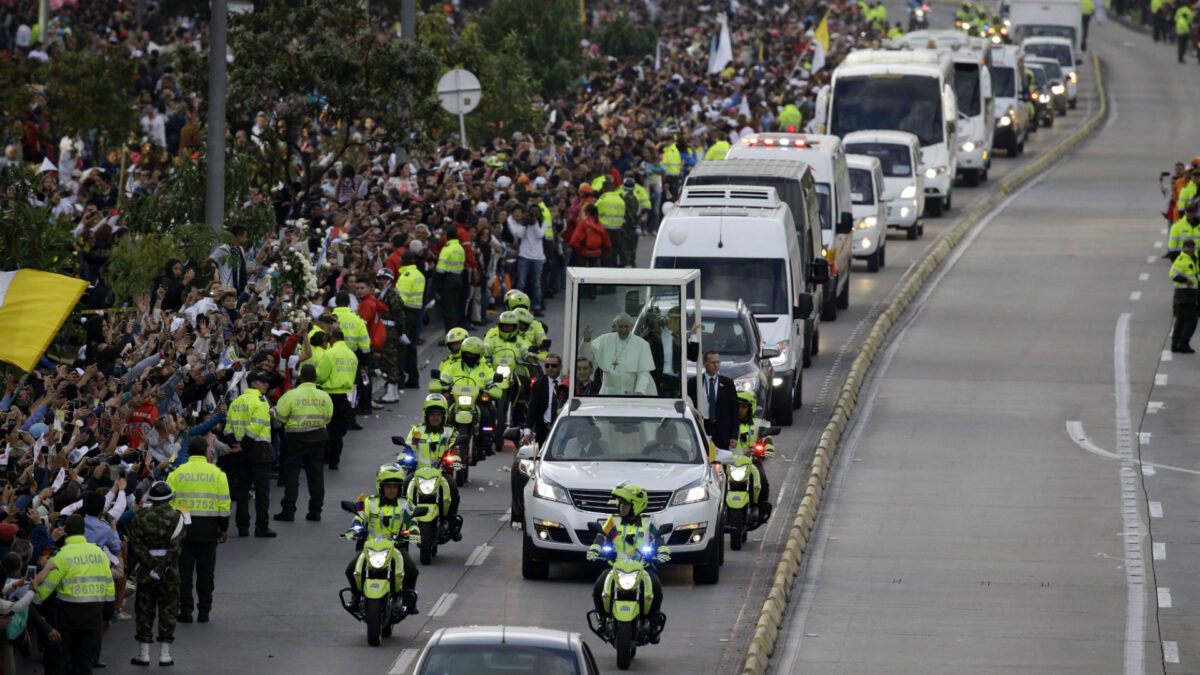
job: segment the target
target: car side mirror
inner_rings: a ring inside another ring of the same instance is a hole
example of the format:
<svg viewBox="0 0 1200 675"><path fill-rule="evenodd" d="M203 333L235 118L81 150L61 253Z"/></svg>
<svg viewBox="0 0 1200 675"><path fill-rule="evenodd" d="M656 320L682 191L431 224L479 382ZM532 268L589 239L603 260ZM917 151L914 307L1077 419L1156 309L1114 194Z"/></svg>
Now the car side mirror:
<svg viewBox="0 0 1200 675"><path fill-rule="evenodd" d="M843 212L841 215L836 232L838 234L850 234L853 230L853 221L852 214Z"/></svg>
<svg viewBox="0 0 1200 675"><path fill-rule="evenodd" d="M715 457L715 462L722 465L732 465L735 460L733 453L726 449L717 449Z"/></svg>
<svg viewBox="0 0 1200 675"><path fill-rule="evenodd" d="M823 258L815 258L810 269L809 278L809 282L816 284L824 284L828 282L830 278L830 268L829 261Z"/></svg>
<svg viewBox="0 0 1200 675"><path fill-rule="evenodd" d="M400 446L408 446L407 440L405 436L391 436L391 441L393 445Z"/></svg>
<svg viewBox="0 0 1200 675"><path fill-rule="evenodd" d="M812 294L807 292L803 292L798 295L796 306L795 304L793 308L793 318L801 320L808 320L812 315L814 306ZM826 272L826 280L829 278ZM829 269L826 266L826 271Z"/></svg>
<svg viewBox="0 0 1200 675"><path fill-rule="evenodd" d="M537 446L534 444L529 444L520 447L517 451L516 454L517 459L536 459Z"/></svg>
<svg viewBox="0 0 1200 675"><path fill-rule="evenodd" d="M760 359L772 359L777 358L781 355L781 351L779 349L771 347L763 347L760 352Z"/></svg>
<svg viewBox="0 0 1200 675"><path fill-rule="evenodd" d="M889 192L883 192L880 197L880 201L887 202L893 201L896 197L895 193Z"/></svg>
<svg viewBox="0 0 1200 675"><path fill-rule="evenodd" d="M356 514L357 512L355 502L347 500L341 500L340 505L341 509L351 514Z"/></svg>

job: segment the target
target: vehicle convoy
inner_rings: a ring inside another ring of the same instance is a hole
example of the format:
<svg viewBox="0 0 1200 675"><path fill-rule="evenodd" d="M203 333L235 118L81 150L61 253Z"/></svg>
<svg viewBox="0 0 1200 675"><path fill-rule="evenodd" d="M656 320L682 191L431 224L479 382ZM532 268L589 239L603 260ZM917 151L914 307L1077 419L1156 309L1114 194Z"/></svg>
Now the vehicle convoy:
<svg viewBox="0 0 1200 675"><path fill-rule="evenodd" d="M1068 39L1074 52L1081 51L1082 23L1082 4L1077 0L1007 0L1008 19L1011 24L1010 34L1017 45L1029 38L1040 37L1055 37Z"/></svg>
<svg viewBox="0 0 1200 675"><path fill-rule="evenodd" d="M830 275L819 309L822 320L836 320L838 309L847 309L849 305L853 220L845 152L839 137L827 135L806 134L763 133L744 137L729 150L728 158L798 159L810 165L816 185L822 238L822 255L829 261Z"/></svg>
<svg viewBox="0 0 1200 675"><path fill-rule="evenodd" d="M954 87L959 117L957 171L967 184L973 186L986 179L990 167L994 128L995 103L993 85L991 51L994 45L991 41L951 30L930 30L909 33L901 38L902 43L913 49L929 48L948 55L954 63Z"/></svg>
<svg viewBox="0 0 1200 675"><path fill-rule="evenodd" d="M1067 114L1069 106L1066 90L1066 79L1059 63L1053 58L1026 56L1026 62L1036 64L1045 72L1047 79L1052 99L1052 107L1055 113L1060 116Z"/></svg>
<svg viewBox="0 0 1200 675"><path fill-rule="evenodd" d="M1028 37L1021 44L1021 50L1027 58L1031 56L1052 59L1058 62L1061 68L1066 97L1070 108L1074 109L1077 105L1078 81L1077 67L1082 61L1073 47L1070 40L1062 37Z"/></svg>
<svg viewBox="0 0 1200 675"><path fill-rule="evenodd" d="M885 188L880 162L876 158L863 155L847 155L851 186L851 198L855 223L853 249L855 258L867 260L869 272L877 272L885 265L886 235L886 203L893 196L884 192Z"/></svg>
<svg viewBox="0 0 1200 675"><path fill-rule="evenodd" d="M908 240L917 239L923 232L923 215L925 206L924 175L919 169L921 153L919 141L913 134L897 131L860 131L848 134L842 139L848 153L876 158L879 162L883 177L887 227L905 230Z"/></svg>
<svg viewBox="0 0 1200 675"><path fill-rule="evenodd" d="M1024 68L1024 58L1018 47L1010 46L998 46L991 49L992 59L993 87L995 96L993 149L1004 149L1008 157L1018 157L1024 149L1025 143L1031 130L1029 122L1031 117L1029 113L1030 100Z"/></svg>
<svg viewBox="0 0 1200 675"><path fill-rule="evenodd" d="M634 317L666 307L682 305L702 289L701 273L696 270L586 269L568 268L566 346L563 364L574 364L569 377L575 382L578 356L593 364L600 384L595 394L579 395L573 391L542 444L521 447L518 454L529 479L523 494L524 510L522 573L526 579L546 579L553 561L582 562L595 537L593 527L618 511L611 494L613 487L634 476L646 494L645 514L658 522L674 524L664 544L671 548L673 564L691 564L693 581L700 584L718 583L724 556L724 475L712 463L733 458L727 450L717 451L708 441L702 421L706 403L701 396L698 409L687 396L683 349L661 352L670 362L661 365L653 357L655 341L661 346L666 336L633 334ZM687 325L684 334L695 335L697 352L701 350L703 337ZM611 321L612 333L594 329L600 320ZM621 311L613 309L614 299L619 299Z"/></svg>
<svg viewBox="0 0 1200 675"><path fill-rule="evenodd" d="M800 288L812 295L814 307L823 307L826 286L831 285L830 262L823 255L823 239L819 201L812 168L797 157L782 159L773 157L769 159L726 159L721 161L700 163L688 176L685 186L746 185L773 187L791 212L799 252ZM782 354L771 361L780 381L793 379L788 377L796 367L795 363L798 359L804 367L810 367L812 357L819 352L819 316L813 314L804 321L802 344L796 345L787 332L780 330L784 325L767 325L766 321L760 326L765 345L778 348Z"/></svg>
<svg viewBox="0 0 1200 675"><path fill-rule="evenodd" d="M862 130L898 130L916 135L922 147L922 171L925 177L926 213L936 218L952 206L953 179L958 170L958 114L954 65L949 57L932 50L861 50L850 52L832 74L830 83L818 92L815 114L819 127L827 133L839 136Z"/></svg>
<svg viewBox="0 0 1200 675"><path fill-rule="evenodd" d="M772 412L780 424L790 425L802 399L803 381L800 357L804 350L804 323L813 313L812 296L806 290L801 270L801 255L790 210L772 186L686 186L678 203L667 214L659 228L652 256L652 268L668 270L699 270L704 300L742 301L754 314L765 347L778 350L779 356L769 359L773 368Z"/></svg>

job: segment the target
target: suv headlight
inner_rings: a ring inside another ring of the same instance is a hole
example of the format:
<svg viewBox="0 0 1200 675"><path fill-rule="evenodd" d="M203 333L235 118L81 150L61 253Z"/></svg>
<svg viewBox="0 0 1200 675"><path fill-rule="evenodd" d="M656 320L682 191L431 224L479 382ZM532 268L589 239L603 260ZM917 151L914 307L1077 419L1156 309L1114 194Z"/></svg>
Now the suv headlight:
<svg viewBox="0 0 1200 675"><path fill-rule="evenodd" d="M569 497L564 489L557 485L543 478L535 479L533 492L535 497L546 500L564 503L570 503Z"/></svg>
<svg viewBox="0 0 1200 675"><path fill-rule="evenodd" d="M901 192L899 197L902 199L914 199L916 196L916 188L915 184L906 186Z"/></svg>
<svg viewBox="0 0 1200 675"><path fill-rule="evenodd" d="M740 392L743 391L752 392L756 389L757 383L757 377L754 373L734 379L735 389Z"/></svg>
<svg viewBox="0 0 1200 675"><path fill-rule="evenodd" d="M964 152L971 152L978 147L976 143L972 141L968 141L960 146L960 150Z"/></svg>
<svg viewBox="0 0 1200 675"><path fill-rule="evenodd" d="M708 489L703 483L701 479L697 479L696 481L682 488L676 490L671 502L672 506L682 505L695 503L706 501L709 497Z"/></svg>
<svg viewBox="0 0 1200 675"><path fill-rule="evenodd" d="M371 567L376 569L380 569L386 566L389 557L387 551L368 551L368 562Z"/></svg>
<svg viewBox="0 0 1200 675"><path fill-rule="evenodd" d="M860 220L857 225L857 229L868 229L876 227L877 221L877 216L867 216Z"/></svg>

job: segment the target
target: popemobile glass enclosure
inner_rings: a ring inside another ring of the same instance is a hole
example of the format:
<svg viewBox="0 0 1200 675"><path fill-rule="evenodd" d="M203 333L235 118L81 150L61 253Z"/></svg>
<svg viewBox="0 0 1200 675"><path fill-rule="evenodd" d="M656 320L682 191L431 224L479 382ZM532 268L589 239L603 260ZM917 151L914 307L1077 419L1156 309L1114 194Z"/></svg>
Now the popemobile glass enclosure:
<svg viewBox="0 0 1200 675"><path fill-rule="evenodd" d="M700 297L700 274L699 270L655 269L568 268L565 359L570 366L571 397L594 396L602 397L680 399L686 390L688 356L701 353L700 334L701 317L698 310L692 315L679 311L690 301ZM590 383L581 389L582 382Z"/></svg>

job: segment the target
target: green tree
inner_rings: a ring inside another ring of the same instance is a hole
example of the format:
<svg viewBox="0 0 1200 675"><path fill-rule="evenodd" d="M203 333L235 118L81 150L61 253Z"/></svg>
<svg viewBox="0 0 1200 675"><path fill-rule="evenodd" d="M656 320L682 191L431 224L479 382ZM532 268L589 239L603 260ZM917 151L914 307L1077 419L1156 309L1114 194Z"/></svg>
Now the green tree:
<svg viewBox="0 0 1200 675"><path fill-rule="evenodd" d="M75 238L73 234L74 224L67 218L52 218L50 205L39 207L30 202L35 193L36 177L32 172L24 172L8 184L11 192L0 204L0 265L4 270L31 269L72 274L75 268Z"/></svg>
<svg viewBox="0 0 1200 675"><path fill-rule="evenodd" d="M103 269L103 278L114 295L118 305L135 301L138 296L154 288L154 278L161 274L167 261L172 259L200 261L206 258L214 243L214 232L202 222L176 226L169 232L132 233L122 238L112 250Z"/></svg>
<svg viewBox="0 0 1200 675"><path fill-rule="evenodd" d="M583 61L579 42L584 36L584 28L579 13L578 0L496 0L489 7L482 23L484 43L499 55L511 59L517 55L511 51L501 51L515 44L506 40L510 35L514 35L539 90L546 94L562 93L571 89L573 79L579 72Z"/></svg>
<svg viewBox="0 0 1200 675"><path fill-rule="evenodd" d="M656 45L657 35L652 26L631 15L622 7L604 18L592 33L592 41L596 43L602 54L622 58L637 58L654 54Z"/></svg>
<svg viewBox="0 0 1200 675"><path fill-rule="evenodd" d="M437 103L434 96L438 62L419 42L406 43L381 32L356 3L343 0L256 0L254 11L231 18L230 43L235 59L229 70L231 81L229 98L250 111L268 111L285 126L281 136L273 128L264 139L270 148L283 141L290 156L298 157L304 169L304 184L310 185L321 178L313 170L314 155L300 151L298 130L319 118L324 126L341 130L332 140L333 163L368 140L346 132L355 122L372 118L376 125L374 140L400 147L412 147L412 133L422 134L426 123L437 116Z"/></svg>

